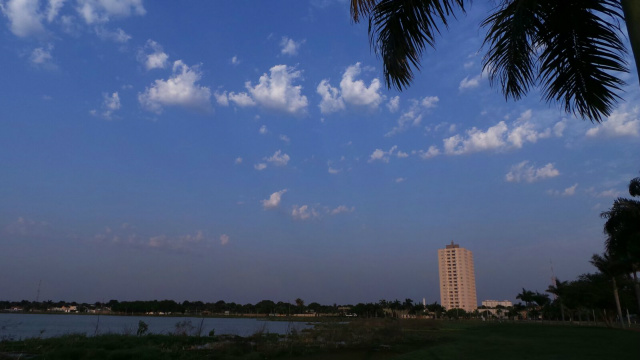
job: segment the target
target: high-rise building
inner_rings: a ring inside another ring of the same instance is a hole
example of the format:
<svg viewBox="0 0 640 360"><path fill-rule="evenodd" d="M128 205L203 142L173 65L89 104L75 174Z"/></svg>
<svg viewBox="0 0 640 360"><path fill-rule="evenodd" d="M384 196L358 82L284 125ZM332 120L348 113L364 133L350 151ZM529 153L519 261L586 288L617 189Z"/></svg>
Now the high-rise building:
<svg viewBox="0 0 640 360"><path fill-rule="evenodd" d="M471 251L460 247L452 241L450 245L446 245L446 249L439 249L438 253L441 305L447 309L459 308L468 311L474 311L477 307L477 302L473 256Z"/></svg>

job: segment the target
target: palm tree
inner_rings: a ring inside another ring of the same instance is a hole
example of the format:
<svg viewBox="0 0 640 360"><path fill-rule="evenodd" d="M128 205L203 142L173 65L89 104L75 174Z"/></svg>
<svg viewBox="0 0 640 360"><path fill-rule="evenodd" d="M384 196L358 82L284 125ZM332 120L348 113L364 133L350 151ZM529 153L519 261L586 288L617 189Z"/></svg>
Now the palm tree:
<svg viewBox="0 0 640 360"><path fill-rule="evenodd" d="M604 231L607 236L605 246L608 254L616 261L624 265L633 276L635 290L639 309L640 307L640 283L636 272L640 271L640 201L620 197L615 200L611 209L600 214L607 220L604 226ZM640 178L635 178L630 181L629 188L630 195L635 196L640 196Z"/></svg>
<svg viewBox="0 0 640 360"><path fill-rule="evenodd" d="M559 303L561 314L562 321L565 321L564 308L563 299L565 294L565 290L568 284L568 281L562 281L558 279L555 279L555 285L550 285L546 291L555 295Z"/></svg>
<svg viewBox="0 0 640 360"><path fill-rule="evenodd" d="M617 94L625 82L611 72L628 72L625 59L626 49L622 40L619 23L625 21L637 66L640 70L640 2L633 0L502 0L500 5L483 21L482 26L488 28L484 43L489 49L484 59L484 69L488 71L491 83L499 83L506 98L520 99L530 88L540 85L545 101L562 103L566 111L596 122L609 115L619 98ZM364 16L369 16L369 33L371 46L382 59L386 85L401 90L409 86L414 77L413 68L420 70L420 59L427 46L435 48L435 37L440 34L440 27L446 28L450 18L465 12L465 6L470 0L351 0L351 16L356 23Z"/></svg>
<svg viewBox="0 0 640 360"><path fill-rule="evenodd" d="M603 255L594 254L589 262L596 267L601 273L611 277L613 287L614 297L616 305L618 316L621 322L623 321L622 313L616 279L616 277L621 275L625 273L625 271L621 264L617 262L609 256L609 254L605 252Z"/></svg>

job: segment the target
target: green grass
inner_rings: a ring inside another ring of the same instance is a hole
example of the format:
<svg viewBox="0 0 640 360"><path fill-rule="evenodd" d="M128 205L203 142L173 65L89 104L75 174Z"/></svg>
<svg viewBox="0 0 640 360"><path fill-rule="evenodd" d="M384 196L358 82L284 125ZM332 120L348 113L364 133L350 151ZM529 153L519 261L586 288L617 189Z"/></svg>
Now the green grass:
<svg viewBox="0 0 640 360"><path fill-rule="evenodd" d="M498 360L503 359L617 359L640 359L640 332L636 331L593 327L546 325L531 323L502 323L458 322L418 320L379 320L359 320L348 323L322 323L314 330L285 337L274 334L261 333L245 338L230 336L202 337L166 335L129 336L123 335L104 335L93 337L70 335L49 339L31 339L13 342L0 342L0 360L19 358L15 354L23 354L21 359L46 360L78 360L173 359L177 360L228 359L331 359L335 360L360 359L380 360L395 359L411 360L450 359Z"/></svg>

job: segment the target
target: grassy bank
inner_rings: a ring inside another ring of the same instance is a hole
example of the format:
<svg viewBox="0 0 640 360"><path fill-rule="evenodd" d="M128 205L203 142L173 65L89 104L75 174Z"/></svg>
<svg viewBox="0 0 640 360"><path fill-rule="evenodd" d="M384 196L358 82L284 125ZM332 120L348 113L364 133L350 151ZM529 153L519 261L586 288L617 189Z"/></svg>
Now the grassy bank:
<svg viewBox="0 0 640 360"><path fill-rule="evenodd" d="M105 335L94 337L71 335L49 339L30 339L22 341L0 343L0 359L158 359L259 359L270 358L293 359L478 359L608 359L640 359L640 332L596 327L556 326L523 323L507 324L494 323L430 321L424 320L357 320L347 324L326 322L318 325L314 330L282 335L259 332L250 337L222 336L201 337L170 335L147 335L143 336Z"/></svg>

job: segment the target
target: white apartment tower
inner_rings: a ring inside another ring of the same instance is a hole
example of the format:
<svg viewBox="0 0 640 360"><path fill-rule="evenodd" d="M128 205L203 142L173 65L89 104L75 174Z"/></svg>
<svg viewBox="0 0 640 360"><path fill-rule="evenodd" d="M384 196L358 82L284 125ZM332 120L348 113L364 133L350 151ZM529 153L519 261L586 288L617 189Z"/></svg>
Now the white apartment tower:
<svg viewBox="0 0 640 360"><path fill-rule="evenodd" d="M477 301L473 257L472 252L459 246L452 241L450 245L446 245L446 249L438 249L438 258L440 282L440 289L441 305L447 309L459 308L468 312L477 309Z"/></svg>

